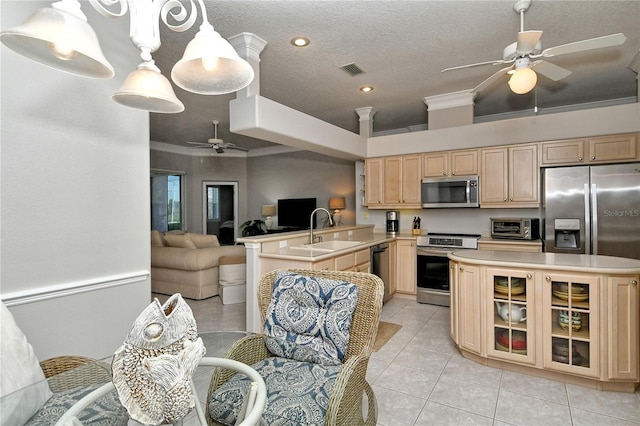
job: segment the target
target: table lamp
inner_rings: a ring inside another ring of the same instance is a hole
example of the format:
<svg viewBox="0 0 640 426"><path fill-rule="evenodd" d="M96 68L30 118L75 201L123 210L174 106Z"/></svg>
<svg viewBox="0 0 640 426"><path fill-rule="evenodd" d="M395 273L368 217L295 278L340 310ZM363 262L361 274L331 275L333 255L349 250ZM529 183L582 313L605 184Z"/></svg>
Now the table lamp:
<svg viewBox="0 0 640 426"><path fill-rule="evenodd" d="M341 224L341 217L340 210L346 208L346 202L345 197L331 197L329 200L329 209L334 211L333 216L333 220L336 225Z"/></svg>
<svg viewBox="0 0 640 426"><path fill-rule="evenodd" d="M265 224L267 228L267 229L271 229L273 225L273 223L272 216L276 214L276 206L274 205L263 205L262 208L262 216L266 216Z"/></svg>

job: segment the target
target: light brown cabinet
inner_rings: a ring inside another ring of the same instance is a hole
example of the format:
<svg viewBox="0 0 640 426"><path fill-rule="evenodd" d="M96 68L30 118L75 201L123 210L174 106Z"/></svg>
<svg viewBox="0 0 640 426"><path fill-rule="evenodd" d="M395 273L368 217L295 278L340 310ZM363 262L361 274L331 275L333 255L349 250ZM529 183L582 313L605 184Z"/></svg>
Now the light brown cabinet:
<svg viewBox="0 0 640 426"><path fill-rule="evenodd" d="M417 256L416 241L412 239L408 240L399 239L396 243L397 244L396 283L396 290L398 293L413 294L417 294L416 273Z"/></svg>
<svg viewBox="0 0 640 426"><path fill-rule="evenodd" d="M384 158L373 158L365 160L365 201L367 206L371 208L382 205L383 203L384 177Z"/></svg>
<svg viewBox="0 0 640 426"><path fill-rule="evenodd" d="M459 151L448 151L423 154L422 168L423 170L423 177L461 176L478 174L478 150L461 150Z"/></svg>
<svg viewBox="0 0 640 426"><path fill-rule="evenodd" d="M534 263L530 267L503 267L496 262L468 263L454 258L450 265L455 268L451 272L451 336L464 355L488 365L504 368L508 364L515 364L531 374L544 370L543 377L573 381L602 389L632 392L640 381L640 349L639 345L640 325L640 295L638 289L639 275L622 275L570 271L559 269L544 269L544 265Z"/></svg>
<svg viewBox="0 0 640 426"><path fill-rule="evenodd" d="M575 165L584 164L615 163L622 162L635 161L640 159L639 139L637 134L622 134L597 137L566 140L543 142L540 144L541 148L541 166Z"/></svg>
<svg viewBox="0 0 640 426"><path fill-rule="evenodd" d="M607 328L609 339L607 346L608 368L608 378L612 380L639 380L640 372L638 349L638 329L640 329L639 312L638 276L616 276L607 278L606 286L608 302L616 308L608 311Z"/></svg>
<svg viewBox="0 0 640 426"><path fill-rule="evenodd" d="M530 208L539 206L539 174L537 144L524 144L505 147L491 148L480 150L481 159L480 182L480 202L481 208Z"/></svg>
<svg viewBox="0 0 640 426"><path fill-rule="evenodd" d="M544 272L543 297L543 346L544 350L543 364L546 369L570 373L583 376L600 377L599 310L599 277L576 274L570 274L555 272Z"/></svg>
<svg viewBox="0 0 640 426"><path fill-rule="evenodd" d="M484 327L485 322L480 320L483 316L486 309L483 300L484 288L480 284L480 268L476 266L465 264L458 264L456 292L458 301L457 308L458 342L460 347L482 356L486 355L484 342L485 338Z"/></svg>
<svg viewBox="0 0 640 426"><path fill-rule="evenodd" d="M415 155L396 156L370 159L366 159L365 185L366 189L365 196L368 208L420 208L420 194L422 158L421 154Z"/></svg>
<svg viewBox="0 0 640 426"><path fill-rule="evenodd" d="M530 270L487 268L486 274L487 284L486 288L488 297L487 304L488 311L487 334L487 355L499 359L513 360L520 363L534 364L536 351L535 324L536 323L534 306L535 296L533 281L534 272Z"/></svg>

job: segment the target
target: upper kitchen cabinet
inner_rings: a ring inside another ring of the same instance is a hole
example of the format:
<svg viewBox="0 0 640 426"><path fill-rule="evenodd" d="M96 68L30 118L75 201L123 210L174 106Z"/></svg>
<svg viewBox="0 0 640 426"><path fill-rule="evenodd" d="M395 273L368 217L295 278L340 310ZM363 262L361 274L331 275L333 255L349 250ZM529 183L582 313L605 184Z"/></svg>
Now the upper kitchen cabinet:
<svg viewBox="0 0 640 426"><path fill-rule="evenodd" d="M422 154L396 156L370 159L366 159L366 194L367 206L372 209L379 208L420 208L420 194Z"/></svg>
<svg viewBox="0 0 640 426"><path fill-rule="evenodd" d="M538 149L537 144L524 144L501 147L480 149L481 162L480 179L480 202L481 208L532 208L539 207L539 182Z"/></svg>
<svg viewBox="0 0 640 426"><path fill-rule="evenodd" d="M365 160L365 186L366 190L365 195L365 203L370 208L374 208L383 204L384 167L384 158L373 158Z"/></svg>
<svg viewBox="0 0 640 426"><path fill-rule="evenodd" d="M618 135L613 135L589 138L545 142L541 143L541 166L571 165L626 162L639 160L640 156L639 139L637 134L622 134Z"/></svg>
<svg viewBox="0 0 640 426"><path fill-rule="evenodd" d="M459 151L449 151L430 153L423 154L423 177L461 176L478 174L478 150L461 150Z"/></svg>

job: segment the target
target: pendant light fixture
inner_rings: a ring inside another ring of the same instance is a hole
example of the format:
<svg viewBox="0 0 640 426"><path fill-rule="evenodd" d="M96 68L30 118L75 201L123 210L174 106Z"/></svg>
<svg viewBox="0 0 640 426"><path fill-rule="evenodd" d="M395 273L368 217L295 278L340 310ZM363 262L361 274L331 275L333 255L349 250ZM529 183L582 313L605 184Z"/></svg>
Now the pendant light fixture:
<svg viewBox="0 0 640 426"><path fill-rule="evenodd" d="M90 4L104 17L122 17L130 10L130 37L133 44L139 49L142 62L127 78L121 88L111 96L115 102L131 107L156 112L174 113L184 111L184 106L176 96L170 82L162 75L151 56L161 45L158 23L160 19L170 30L182 32L192 27L198 15L198 10L193 0L189 0L190 10L181 2L173 0L90 0ZM114 76L114 70L102 53L96 34L87 22L78 0L61 0L48 7L38 10L22 25L0 32L0 40L11 49L27 57L54 68L74 74L97 78L110 78ZM193 93L215 95L231 93L242 89L250 84L254 77L254 72L250 64L239 56L233 47L216 32L208 21L204 0L197 0L202 16L202 24L195 38L188 44L183 57L173 68L171 76L177 86Z"/></svg>

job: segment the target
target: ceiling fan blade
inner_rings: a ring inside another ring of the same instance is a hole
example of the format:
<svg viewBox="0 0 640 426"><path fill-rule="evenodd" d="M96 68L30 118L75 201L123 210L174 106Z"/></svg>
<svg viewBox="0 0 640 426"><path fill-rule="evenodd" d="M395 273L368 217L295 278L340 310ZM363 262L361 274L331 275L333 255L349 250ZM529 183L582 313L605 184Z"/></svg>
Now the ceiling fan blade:
<svg viewBox="0 0 640 426"><path fill-rule="evenodd" d="M542 51L540 55L536 55L531 57L549 57L595 49L611 47L617 46L623 44L627 37L622 33L609 35L575 42L548 48Z"/></svg>
<svg viewBox="0 0 640 426"><path fill-rule="evenodd" d="M463 65L444 69L440 72L444 72L448 71L461 69L474 67L478 66L489 65L497 65L511 62L513 61L497 60L492 60L494 61L489 61L471 64Z"/></svg>
<svg viewBox="0 0 640 426"><path fill-rule="evenodd" d="M516 52L519 54L527 54L533 52L544 31L532 30L530 31L523 31L518 33L518 37L517 41Z"/></svg>
<svg viewBox="0 0 640 426"><path fill-rule="evenodd" d="M472 93L476 94L485 89L493 84L505 75L507 71L508 71L514 67L510 66L502 69L498 71L493 74L488 78L482 82L473 89L472 88Z"/></svg>
<svg viewBox="0 0 640 426"><path fill-rule="evenodd" d="M210 146L206 143L198 142L192 142L188 141L185 143L192 145L207 147Z"/></svg>
<svg viewBox="0 0 640 426"><path fill-rule="evenodd" d="M227 145L226 147L227 149L231 149L245 152L249 152L249 149L241 147L234 145Z"/></svg>
<svg viewBox="0 0 640 426"><path fill-rule="evenodd" d="M551 80L558 81L570 75L571 71L546 61L540 60L531 63L531 68L535 70L538 73L543 75Z"/></svg>

